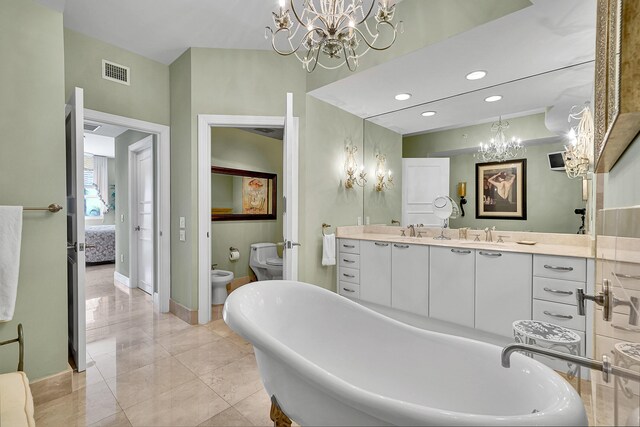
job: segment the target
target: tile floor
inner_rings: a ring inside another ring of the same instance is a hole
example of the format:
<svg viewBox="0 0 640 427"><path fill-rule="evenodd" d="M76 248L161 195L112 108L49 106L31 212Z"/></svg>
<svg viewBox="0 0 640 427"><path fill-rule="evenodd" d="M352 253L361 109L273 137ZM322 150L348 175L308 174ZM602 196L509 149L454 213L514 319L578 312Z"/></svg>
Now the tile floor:
<svg viewBox="0 0 640 427"><path fill-rule="evenodd" d="M251 345L229 329L221 318L203 326L189 325L171 314L162 314L154 311L150 296L139 290L114 286L113 265L91 266L87 270L87 371L73 376L73 393L35 407L38 427L57 426L272 426L269 418L270 400L262 386ZM591 383L583 384L583 399L591 416ZM221 310L213 310L219 316ZM599 416L606 416L601 410Z"/></svg>
<svg viewBox="0 0 640 427"><path fill-rule="evenodd" d="M113 286L113 265L91 266L87 270L87 371L73 376L73 394L36 406L36 422L39 427L56 426L264 426L273 425L269 418L270 401L262 386L251 345L231 331L220 318L204 326L192 326L172 315L154 312L151 297L141 291Z"/></svg>

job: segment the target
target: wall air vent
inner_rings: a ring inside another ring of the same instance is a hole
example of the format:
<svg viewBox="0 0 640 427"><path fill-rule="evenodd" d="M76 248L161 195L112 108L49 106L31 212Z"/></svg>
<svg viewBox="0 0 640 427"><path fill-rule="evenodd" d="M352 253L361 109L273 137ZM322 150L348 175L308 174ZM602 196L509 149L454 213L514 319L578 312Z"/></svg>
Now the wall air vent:
<svg viewBox="0 0 640 427"><path fill-rule="evenodd" d="M102 60L102 76L104 79L127 85L130 85L130 68L107 60Z"/></svg>
<svg viewBox="0 0 640 427"><path fill-rule="evenodd" d="M101 126L102 125L88 123L84 123L84 130L90 132L94 132L98 130Z"/></svg>

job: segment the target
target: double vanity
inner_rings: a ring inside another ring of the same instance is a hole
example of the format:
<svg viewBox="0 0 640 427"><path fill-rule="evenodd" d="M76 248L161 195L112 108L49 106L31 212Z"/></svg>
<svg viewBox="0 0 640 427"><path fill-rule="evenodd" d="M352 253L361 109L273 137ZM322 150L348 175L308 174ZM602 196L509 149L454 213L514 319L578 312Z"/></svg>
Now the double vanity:
<svg viewBox="0 0 640 427"><path fill-rule="evenodd" d="M339 228L337 246L337 279L338 293L390 316L426 328L491 342L500 345L513 340L512 323L517 320L530 319L553 323L575 331L581 338L581 353L585 355L585 344L590 335L591 322L577 313L575 293L578 287L592 293L594 286L594 266L592 244L589 237L540 233L505 233L505 243L464 240L452 237L450 241L433 239L440 231L435 229L423 229L423 238L402 236L400 227L373 226ZM538 242L534 245L521 245L510 239L522 239L523 235ZM452 235L458 230L446 230Z"/></svg>

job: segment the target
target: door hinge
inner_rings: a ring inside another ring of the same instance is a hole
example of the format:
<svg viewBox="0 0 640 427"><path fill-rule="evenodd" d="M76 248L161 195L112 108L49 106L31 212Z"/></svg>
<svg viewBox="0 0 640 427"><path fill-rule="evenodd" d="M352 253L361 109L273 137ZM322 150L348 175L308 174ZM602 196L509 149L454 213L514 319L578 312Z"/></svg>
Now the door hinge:
<svg viewBox="0 0 640 427"><path fill-rule="evenodd" d="M283 196L283 214L286 214L287 208L287 201L286 196Z"/></svg>

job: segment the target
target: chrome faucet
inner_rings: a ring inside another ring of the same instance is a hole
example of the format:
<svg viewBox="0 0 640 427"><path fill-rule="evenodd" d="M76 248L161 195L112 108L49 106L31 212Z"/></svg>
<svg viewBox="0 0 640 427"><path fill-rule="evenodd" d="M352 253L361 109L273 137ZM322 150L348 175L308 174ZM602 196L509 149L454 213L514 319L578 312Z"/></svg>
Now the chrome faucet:
<svg viewBox="0 0 640 427"><path fill-rule="evenodd" d="M407 227L410 231L410 233L409 237L415 237L416 233L415 232L415 226L412 224L411 224Z"/></svg>
<svg viewBox="0 0 640 427"><path fill-rule="evenodd" d="M487 227L484 229L485 235L485 241L488 242L493 242L492 232L495 231L496 227L494 226L491 228Z"/></svg>
<svg viewBox="0 0 640 427"><path fill-rule="evenodd" d="M510 368L510 358L512 353L516 351L520 351L531 354L538 354L566 361L571 363L602 372L603 380L608 383L612 374L625 378L631 379L635 381L640 381L640 374L633 371L612 365L608 356L604 355L602 361L592 359L580 356L558 351L527 344L517 343L513 343L504 347L501 354L501 363L504 368Z"/></svg>
<svg viewBox="0 0 640 427"><path fill-rule="evenodd" d="M216 263L217 264L212 264L211 266L211 270L215 270L217 268L218 264Z"/></svg>

